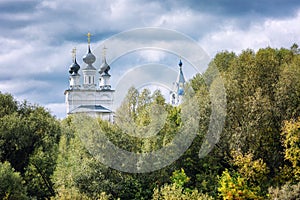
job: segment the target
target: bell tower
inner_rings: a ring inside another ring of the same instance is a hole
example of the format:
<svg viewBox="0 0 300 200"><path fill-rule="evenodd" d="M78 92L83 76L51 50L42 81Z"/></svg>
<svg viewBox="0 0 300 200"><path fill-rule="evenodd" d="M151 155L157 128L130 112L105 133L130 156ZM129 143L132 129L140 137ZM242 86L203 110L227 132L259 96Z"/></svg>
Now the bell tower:
<svg viewBox="0 0 300 200"><path fill-rule="evenodd" d="M83 74L83 87L86 88L94 89L96 88L95 79L96 73L96 69L93 65L93 64L96 60L96 58L91 51L90 46L90 40L91 34L89 33L87 34L88 38L88 50L87 54L83 57L83 61L88 65L82 70Z"/></svg>
<svg viewBox="0 0 300 200"><path fill-rule="evenodd" d="M182 69L183 64L182 63L181 58L178 65L179 67L179 71L176 82L174 83L173 87L173 91L170 92L170 104L174 106L181 104L184 93L185 78L184 77Z"/></svg>

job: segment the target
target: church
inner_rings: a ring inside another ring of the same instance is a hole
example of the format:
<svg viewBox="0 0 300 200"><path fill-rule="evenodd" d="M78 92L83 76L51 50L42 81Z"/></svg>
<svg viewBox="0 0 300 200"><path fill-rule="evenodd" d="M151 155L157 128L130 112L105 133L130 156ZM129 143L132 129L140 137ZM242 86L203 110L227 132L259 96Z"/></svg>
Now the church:
<svg viewBox="0 0 300 200"><path fill-rule="evenodd" d="M184 88L185 80L182 69L182 65L183 65L181 60L180 59L178 66L179 64L179 71L176 82L175 82L173 86L173 90L171 91L170 92L170 104L174 106L181 104L184 93Z"/></svg>
<svg viewBox="0 0 300 200"><path fill-rule="evenodd" d="M95 117L99 117L103 119L108 121L113 122L114 114L113 105L114 107L114 92L116 91L111 88L110 80L111 76L109 73L110 67L106 60L106 47L103 48L102 62L98 70L93 64L96 60L96 56L92 53L90 45L90 38L91 34L88 32L88 46L86 55L83 56L83 62L85 63L85 67L81 70L83 75L82 80L79 71L81 67L77 62L76 57L76 49L74 48L72 52L73 56L73 62L69 69L69 88L64 92L65 98L66 107L67 115L79 113L84 113L90 116ZM180 59L179 66L179 71L177 79L173 86L173 90L170 93L170 104L174 106L178 106L182 102L182 98L184 94L184 88L185 80L182 69L182 62ZM99 75L97 76L97 71ZM97 82L97 80L95 80L99 77Z"/></svg>

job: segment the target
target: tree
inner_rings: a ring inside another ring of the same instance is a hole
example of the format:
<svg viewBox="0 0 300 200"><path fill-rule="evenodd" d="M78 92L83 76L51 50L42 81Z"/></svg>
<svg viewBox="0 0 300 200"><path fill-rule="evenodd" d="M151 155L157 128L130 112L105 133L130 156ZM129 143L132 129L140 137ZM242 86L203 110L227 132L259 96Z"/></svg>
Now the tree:
<svg viewBox="0 0 300 200"><path fill-rule="evenodd" d="M3 162L5 163L0 162L0 198L9 200L10 199L30 199L27 197L25 183L20 175L20 173L16 172L15 171L11 166L9 162Z"/></svg>
<svg viewBox="0 0 300 200"><path fill-rule="evenodd" d="M267 167L266 163L261 159L254 160L253 158L253 154L252 153L248 153L244 155L240 152L236 151L233 151L232 154L233 159L232 162L233 166L237 167L237 169L236 169L241 176L242 177L246 180L248 185L251 187L255 187L259 186L261 188L266 188L267 184L267 176L269 172L269 170Z"/></svg>
<svg viewBox="0 0 300 200"><path fill-rule="evenodd" d="M269 191L268 197L270 197L267 199L274 200L284 200L299 199L300 197L300 182L298 182L298 184L293 185L288 182L289 183L284 184L283 186L279 188L280 187L273 188L275 187L270 187L268 191Z"/></svg>
<svg viewBox="0 0 300 200"><path fill-rule="evenodd" d="M246 178L241 177L238 173L234 172L230 173L227 169L223 171L222 175L219 180L219 185L218 189L220 198L221 197L225 200L227 200L252 199L254 200L263 199L262 197L257 194L261 191L259 187L250 187L245 179Z"/></svg>
<svg viewBox="0 0 300 200"><path fill-rule="evenodd" d="M97 159L99 155L93 153L88 142L90 138L93 141L92 146L96 146L102 144L96 140L99 134L105 134L109 139L113 143L121 148L126 149L130 151L130 145L134 145L134 142L124 136L116 126L100 119L96 119L85 116L84 120L78 116L71 116L62 121L63 129L63 134L60 141L59 150L60 148L56 169L54 173L53 180L55 183L55 188L58 193L56 197L65 199L86 197L94 199L104 192L111 195L111 197L115 199L119 198L124 199L147 199L151 198L153 189L156 183L159 182L165 178L164 170L147 174L130 174L117 171L106 166ZM85 141L85 137L91 137ZM81 132L85 131L87 135Z"/></svg>
<svg viewBox="0 0 300 200"><path fill-rule="evenodd" d="M234 159L231 154L232 150L236 150L241 151L242 155L246 155L251 152L253 161L262 159L269 171L266 176L267 180L277 181L276 175L282 169L284 164L283 149L281 142L280 136L282 121L289 119L295 119L300 111L299 108L300 87L299 82L299 57L290 50L286 49L279 49L265 48L255 52L249 49L236 56L231 55L227 52L222 52L214 58L211 64L219 69L220 75L223 78L226 90L227 106L227 112L225 126L221 135L220 141L210 155L215 155L214 159L204 158L212 162L213 160L218 164L212 165L208 163L195 162L189 162L194 169L198 166L199 170L193 170L199 177L203 177L200 171L204 165L219 166L216 173L222 171L226 168L234 170L238 166L230 166L230 160ZM191 82L195 90L199 89L204 82L199 74ZM211 66L203 76L209 80L208 87L215 79ZM204 183L197 188L203 188L209 178L198 178L199 181ZM191 161L194 156L188 156L189 161ZM265 185L261 190L265 190L268 185ZM188 167L185 172L189 173ZM202 98L198 97L199 101Z"/></svg>
<svg viewBox="0 0 300 200"><path fill-rule="evenodd" d="M185 188L184 186L190 179L185 173L183 169L179 170L177 170L173 172L172 176L170 178L172 182L172 184L166 184L160 188L155 188L154 191L152 199L155 200L171 200L175 199L188 200L210 200L214 199L206 194L199 193L197 189L193 189Z"/></svg>
<svg viewBox="0 0 300 200"><path fill-rule="evenodd" d="M18 107L18 104L16 100L14 100L13 96L9 94L2 94L0 91L0 118L1 118L6 115L9 115L17 111Z"/></svg>
<svg viewBox="0 0 300 200"><path fill-rule="evenodd" d="M75 137L74 133L75 131L72 125L72 116L68 116L67 118L61 121L61 126L62 134L59 142L58 153L56 163L57 163L55 169L53 173L52 180L54 184L54 188L56 192L56 198L63 199L73 199L82 198L84 199L83 195L80 194L79 190L75 186L74 178L77 173L79 168L77 164L82 162L80 158L86 153L85 149L80 145L80 141Z"/></svg>
<svg viewBox="0 0 300 200"><path fill-rule="evenodd" d="M298 44L294 43L290 48L293 53L295 54L299 54L300 52L300 50Z"/></svg>
<svg viewBox="0 0 300 200"><path fill-rule="evenodd" d="M231 61L231 65L221 74L225 79L225 83L227 98L227 111L226 122L220 142L218 146L222 146L228 156L232 149L241 149L242 153L253 152L254 158L262 158L267 164L272 174L280 167L283 162L282 149L280 142L280 130L282 121L286 118L286 113L290 113L295 116L294 110L299 110L297 102L299 89L297 88L299 76L294 63L298 59L285 49L279 49L265 48L255 52L251 50L244 51ZM292 67L294 74L290 73L295 85L289 84L288 77L285 71L289 71ZM286 112L289 108L292 112Z"/></svg>
<svg viewBox="0 0 300 200"><path fill-rule="evenodd" d="M284 157L286 160L290 162L292 169L293 179L297 181L300 181L300 118L299 116L298 120L285 121L282 133L281 132L282 139L282 143L285 149L284 150Z"/></svg>
<svg viewBox="0 0 300 200"><path fill-rule="evenodd" d="M0 124L0 162L9 161L13 168L20 173L27 185L27 194L33 198L48 198L56 193L55 192L52 187L51 177L56 163L57 145L60 135L60 124L49 112L42 107L35 105L33 106L26 102L20 103L16 102L10 95L4 95L0 94L0 98L5 100L1 106L0 110L5 110L5 114L1 117ZM10 106L18 106L15 108Z"/></svg>
<svg viewBox="0 0 300 200"><path fill-rule="evenodd" d="M223 51L218 53L217 53L212 61L216 68L221 72L227 71L230 66L231 68L232 63L236 58L237 57L235 53L233 52Z"/></svg>
<svg viewBox="0 0 300 200"><path fill-rule="evenodd" d="M300 74L300 55L298 55L289 63L284 64L284 67L280 75L278 83L276 84L275 99L275 112L277 120L281 122L286 120L295 119L299 116L300 110L300 78L299 80ZM280 122L280 127L282 125Z"/></svg>
<svg viewBox="0 0 300 200"><path fill-rule="evenodd" d="M29 158L28 166L27 164L24 178L28 183L28 192L33 195L39 198L43 198L55 195L55 192L53 188L53 184L51 180L51 177L55 168L57 156L58 146L59 138L60 140L61 131L59 122L47 111L41 107L34 107L33 109L27 117L26 121L29 125L30 131L35 139L35 142L31 145L33 145L34 149Z"/></svg>

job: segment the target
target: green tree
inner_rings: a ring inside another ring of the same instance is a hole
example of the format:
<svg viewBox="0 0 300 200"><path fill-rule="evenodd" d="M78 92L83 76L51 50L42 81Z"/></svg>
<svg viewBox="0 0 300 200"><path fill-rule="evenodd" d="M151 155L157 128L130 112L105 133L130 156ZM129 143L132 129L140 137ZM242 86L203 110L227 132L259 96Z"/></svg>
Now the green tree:
<svg viewBox="0 0 300 200"><path fill-rule="evenodd" d="M10 199L28 199L26 192L26 190L25 183L20 175L20 173L16 172L15 171L11 166L9 162L3 162L5 163L0 162L0 198L9 200Z"/></svg>
<svg viewBox="0 0 300 200"><path fill-rule="evenodd" d="M191 183L198 184L198 189L214 185L216 181L200 173L204 166L210 166L206 169L217 169L207 171L206 174L214 173L211 177L214 177L226 168L230 169L232 168L236 169L237 166L230 166L230 162L233 158L231 154L231 150L240 150L243 155L249 152L253 154L252 160L264 160L266 166L271 172L266 174L267 180L277 181L274 175L279 173L283 167L284 162L283 149L281 145L280 136L282 121L288 119L295 119L299 111L299 76L299 60L298 55L287 49L279 49L265 48L255 52L249 49L244 51L239 55L235 55L227 52L222 52L216 55L210 64L216 67L224 81L226 90L227 108L226 122L219 142L211 153L204 159L209 162L192 161L194 156L186 156L187 162L183 162L193 167L185 167L187 173L191 178ZM213 68L209 67L204 76L209 89L215 80ZM199 74L191 82L194 90L198 90L205 83ZM195 178L190 174L197 174L196 178L197 182L194 182ZM200 96L196 99L201 100L205 95ZM266 184L262 189L264 190L270 185ZM208 127L202 121L203 127ZM197 141L201 144L201 139ZM210 158L211 154L215 158ZM194 147L192 146L188 151Z"/></svg>
<svg viewBox="0 0 300 200"><path fill-rule="evenodd" d="M8 94L2 94L0 91L0 118L6 115L9 115L17 111L18 109L18 105L17 101L15 101L12 95Z"/></svg>
<svg viewBox="0 0 300 200"><path fill-rule="evenodd" d="M276 120L280 121L280 122L291 119L295 119L299 116L300 110L300 78L299 80L300 74L300 55L296 55L290 63L285 63L280 75L279 80L276 86L275 97L275 108ZM281 122L280 125L281 128Z"/></svg>
<svg viewBox="0 0 300 200"><path fill-rule="evenodd" d="M296 85L289 88L289 82L283 78L287 70L293 66L297 59L289 50L283 49L278 50L270 48L265 48L256 52L249 50L244 51L231 61L230 67L221 74L225 79L225 83L227 98L227 118L222 137L218 146L222 146L224 151L230 158L230 151L233 149L241 149L243 153L251 151L254 155L254 158L262 158L267 164L271 171L277 171L283 162L282 149L280 143L280 130L282 121L286 116L287 107L285 107L285 103L292 102L288 104L291 110L298 110L298 105L291 103L298 98L298 93L296 73L292 77ZM288 93L295 94L293 98L289 97Z"/></svg>
<svg viewBox="0 0 300 200"><path fill-rule="evenodd" d="M32 145L34 146L34 150L30 155L28 164L25 169L27 169L25 173L24 178L28 184L28 192L33 195L39 198L46 198L50 196L54 196L55 192L53 188L53 182L51 181L51 177L54 171L56 163L58 148L58 143L60 138L61 132L60 125L58 121L47 111L41 107L35 107L30 113L27 117L26 122L29 124L30 130L36 138L36 141Z"/></svg>
<svg viewBox="0 0 300 200"><path fill-rule="evenodd" d="M212 61L216 68L221 72L227 71L230 66L231 68L232 63L235 59L237 57L235 53L233 52L223 51L218 53L217 53Z"/></svg>
<svg viewBox="0 0 300 200"><path fill-rule="evenodd" d="M298 44L294 43L290 48L293 53L295 54L299 54L300 52L300 50Z"/></svg>
<svg viewBox="0 0 300 200"><path fill-rule="evenodd" d="M59 121L52 116L49 112L42 107L35 105L33 106L26 102L20 103L16 102L11 96L0 94L0 98L5 100L1 106L0 110L6 110L0 121L0 153L0 162L9 161L14 169L19 172L27 184L27 194L33 198L48 198L54 195L53 184L50 177L51 177L55 166L57 151L57 145L60 135L60 126ZM11 107L11 112L6 108L14 105L17 106L17 109Z"/></svg>
<svg viewBox="0 0 300 200"><path fill-rule="evenodd" d="M52 179L56 193L56 198L63 199L78 199L83 198L78 189L75 185L75 181L74 180L76 175L79 171L81 165L78 165L78 163L82 163L82 159L86 155L86 151L81 144L79 139L75 135L75 130L73 125L72 127L72 116L70 116L65 119L61 121L61 125L62 133L59 144L57 160L56 161L57 164L53 173Z"/></svg>
<svg viewBox="0 0 300 200"><path fill-rule="evenodd" d="M186 200L212 200L213 198L206 194L204 194L200 192L196 189L185 188L184 186L190 179L185 173L183 169L179 170L177 170L173 172L172 176L170 178L172 182L172 184L166 184L159 188L155 188L154 191L152 199L155 200L173 200L177 199Z"/></svg>
<svg viewBox="0 0 300 200"><path fill-rule="evenodd" d="M55 188L58 193L56 197L68 199L86 197L94 199L98 197L101 193L111 194L111 197L115 199L147 199L151 198L153 189L157 182L163 182L164 176L164 170L146 174L133 174L123 173L108 167L103 164L97 159L97 155L93 154L89 145L88 141L93 141L94 146L101 143L97 141L97 135L103 133L114 143L120 147L130 150L130 143L134 141L124 137L116 126L100 119L89 118L89 117L80 118L80 116L71 116L62 121L63 128L63 134L60 141L59 150L60 148L56 169L54 173L53 180L55 183ZM85 131L87 135L81 132ZM85 138L85 136L90 138ZM126 142L121 142L125 140Z"/></svg>
<svg viewBox="0 0 300 200"><path fill-rule="evenodd" d="M153 99L152 101L157 104L160 105L165 105L166 101L163 95L160 90L155 90L153 93L151 98Z"/></svg>

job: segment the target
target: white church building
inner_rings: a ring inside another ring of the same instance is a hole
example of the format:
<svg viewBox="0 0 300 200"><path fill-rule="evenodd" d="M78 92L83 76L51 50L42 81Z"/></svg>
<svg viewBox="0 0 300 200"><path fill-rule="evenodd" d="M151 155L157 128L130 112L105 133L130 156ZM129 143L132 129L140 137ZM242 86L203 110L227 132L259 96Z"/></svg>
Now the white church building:
<svg viewBox="0 0 300 200"><path fill-rule="evenodd" d="M105 48L103 50L102 63L98 69L99 76L96 76L98 70L92 65L96 60L95 56L92 52L90 46L90 38L91 34L88 32L88 50L86 54L83 58L83 62L85 63L85 67L81 70L83 75L82 80L79 71L81 67L77 62L76 57L76 49L73 49L73 62L69 69L69 88L64 92L65 96L65 99L67 115L79 113L84 113L94 117L99 117L103 119L108 121L113 122L114 112L113 108L114 104L114 92L116 91L111 88L110 81L111 75L109 74L110 66L107 64ZM176 106L180 104L182 100L184 93L184 89L185 79L182 70L182 63L180 59L179 66L179 71L178 76L173 89L170 93L170 105ZM99 77L99 80L96 80L96 77Z"/></svg>
<svg viewBox="0 0 300 200"><path fill-rule="evenodd" d="M113 105L114 94L114 90L111 89L110 80L111 75L109 73L110 67L107 63L105 55L105 52L103 52L102 63L98 71L99 75L99 79L97 82L96 77L97 69L92 65L96 60L95 56L92 52L90 48L90 34L88 34L88 49L87 54L83 57L83 61L86 65L82 70L83 80L81 85L81 77L79 73L80 67L76 60L76 49L73 50L73 63L69 69L70 76L69 77L69 89L65 90L65 99L67 110L67 115L78 113L85 113L91 116L95 117L99 117L112 122L114 113L112 109Z"/></svg>

